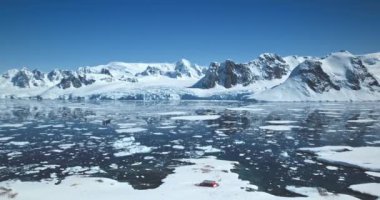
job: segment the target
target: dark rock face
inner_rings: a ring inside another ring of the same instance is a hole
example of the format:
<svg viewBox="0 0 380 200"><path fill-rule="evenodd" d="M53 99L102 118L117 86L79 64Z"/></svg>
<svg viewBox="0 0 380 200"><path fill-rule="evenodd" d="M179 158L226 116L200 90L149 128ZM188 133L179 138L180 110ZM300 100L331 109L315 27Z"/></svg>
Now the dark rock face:
<svg viewBox="0 0 380 200"><path fill-rule="evenodd" d="M193 87L198 88L202 88L206 89L215 87L216 83L226 88L230 88L235 86L239 84L246 86L253 83L258 80L265 80L280 79L289 74L290 70L290 67L282 57L275 54L262 54L259 58L247 64L237 64L232 61L228 60L220 64L212 63L202 79L196 83Z"/></svg>
<svg viewBox="0 0 380 200"><path fill-rule="evenodd" d="M58 81L60 77L60 71L56 70L54 70L50 72L47 74L47 76L50 81Z"/></svg>
<svg viewBox="0 0 380 200"><path fill-rule="evenodd" d="M72 86L75 88L79 88L83 86L81 85L89 85L95 82L95 80L90 79L86 79L86 77L84 76L79 76L81 75L76 76L70 71L63 71L64 78L61 81L57 86L63 89L66 89L71 87Z"/></svg>
<svg viewBox="0 0 380 200"><path fill-rule="evenodd" d="M211 63L211 64L205 76L192 87L197 88L201 88L206 89L215 87L217 83L218 84L226 88L230 88L238 84L241 84L245 86L253 82L254 76L251 71L248 65L244 64L237 64L232 61L228 60L223 63L219 65L216 63Z"/></svg>
<svg viewBox="0 0 380 200"><path fill-rule="evenodd" d="M166 72L165 75L171 78L183 77L182 76L182 74L180 72L176 71L168 71L170 72Z"/></svg>
<svg viewBox="0 0 380 200"><path fill-rule="evenodd" d="M331 89L340 90L340 87L332 82L328 74L325 73L322 68L322 63L318 61L313 61L307 60L296 68L294 69L290 75L290 78L299 79L303 82L307 84L311 89L317 93L321 93L329 91Z"/></svg>
<svg viewBox="0 0 380 200"><path fill-rule="evenodd" d="M270 54L266 53L268 54L263 54L256 60L250 63L256 66L262 74L261 73L261 78L266 79L264 80L280 79L289 73L289 66L284 59L280 56L276 54Z"/></svg>
<svg viewBox="0 0 380 200"><path fill-rule="evenodd" d="M142 76L157 75L163 75L163 74L162 70L156 67L149 66L142 72L135 75L138 76Z"/></svg>
<svg viewBox="0 0 380 200"><path fill-rule="evenodd" d="M20 71L18 72L17 72L15 76L12 77L11 81L15 87L16 86L22 88L30 87L29 82L30 82L30 78L29 77L26 73L25 71Z"/></svg>
<svg viewBox="0 0 380 200"><path fill-rule="evenodd" d="M378 81L374 78L372 74L369 73L367 69L363 64L361 60L356 58L354 58L350 60L353 67L353 69L351 70L347 70L346 72L347 86L353 90L360 90L362 86L366 87L370 89L374 89L371 87L375 86L379 87L379 85Z"/></svg>
<svg viewBox="0 0 380 200"><path fill-rule="evenodd" d="M33 76L35 80L41 80L41 82L44 78L44 73L41 72L37 70L33 70L33 72L32 70Z"/></svg>
<svg viewBox="0 0 380 200"><path fill-rule="evenodd" d="M100 70L102 71L99 73L107 75L112 76L111 72L107 69L104 68Z"/></svg>
<svg viewBox="0 0 380 200"><path fill-rule="evenodd" d="M211 63L209 68L206 72L204 77L202 79L192 86L194 88L198 88L207 89L215 87L217 82L218 82L218 73L217 73L219 66L219 64L215 63Z"/></svg>

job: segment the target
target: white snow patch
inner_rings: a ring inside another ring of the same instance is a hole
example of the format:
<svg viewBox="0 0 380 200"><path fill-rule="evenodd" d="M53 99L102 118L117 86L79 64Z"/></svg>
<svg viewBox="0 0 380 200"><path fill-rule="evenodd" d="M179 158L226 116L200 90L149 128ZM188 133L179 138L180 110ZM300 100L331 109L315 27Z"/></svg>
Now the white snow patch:
<svg viewBox="0 0 380 200"><path fill-rule="evenodd" d="M371 176L378 177L380 177L380 173L378 172L374 172L366 171L365 173Z"/></svg>
<svg viewBox="0 0 380 200"><path fill-rule="evenodd" d="M283 125L268 125L264 126L261 126L258 128L266 130L281 131L289 131L294 128L299 128L299 126Z"/></svg>
<svg viewBox="0 0 380 200"><path fill-rule="evenodd" d="M356 123L366 123L371 122L375 122L378 120L370 119L357 119L355 120L347 120L347 122Z"/></svg>
<svg viewBox="0 0 380 200"><path fill-rule="evenodd" d="M210 145L206 146L199 146L195 148L201 150L202 150L206 153L216 153L221 152L221 150L217 148L215 148Z"/></svg>
<svg viewBox="0 0 380 200"><path fill-rule="evenodd" d="M304 152L308 152L315 153L318 157L317 159L325 162L335 164L348 166L361 168L367 170L380 172L380 147L360 147L338 146L323 146L325 147L305 148L300 148L299 150Z"/></svg>
<svg viewBox="0 0 380 200"><path fill-rule="evenodd" d="M151 152L152 148L139 144L141 143L135 142L135 137L127 137L123 138L114 142L113 145L114 149L119 150L121 151L114 153L114 156L117 157L129 156L135 154L143 153L147 153Z"/></svg>
<svg viewBox="0 0 380 200"><path fill-rule="evenodd" d="M15 137L2 137L1 136L0 141L7 141L12 139Z"/></svg>
<svg viewBox="0 0 380 200"><path fill-rule="evenodd" d="M25 141L12 141L7 144L18 146L24 146L29 144L29 142Z"/></svg>
<svg viewBox="0 0 380 200"><path fill-rule="evenodd" d="M172 147L173 149L177 149L181 150L185 149L185 147L181 145L173 145Z"/></svg>
<svg viewBox="0 0 380 200"><path fill-rule="evenodd" d="M351 185L349 188L354 191L356 191L364 194L368 194L373 196L380 197L380 183L365 183L363 184Z"/></svg>
<svg viewBox="0 0 380 200"><path fill-rule="evenodd" d="M187 113L188 112L178 111L171 111L173 112L168 112L156 113L159 115L164 115L162 116L169 115L186 115Z"/></svg>
<svg viewBox="0 0 380 200"><path fill-rule="evenodd" d="M120 129L116 130L117 133L132 133L143 132L147 130L148 129L138 127L134 128Z"/></svg>
<svg viewBox="0 0 380 200"><path fill-rule="evenodd" d="M297 123L297 121L283 120L273 120L269 121L265 121L268 123L273 124L288 124Z"/></svg>
<svg viewBox="0 0 380 200"><path fill-rule="evenodd" d="M0 128L17 128L25 126L24 125L24 124L19 123L21 124L17 124L3 123L5 124L0 124Z"/></svg>
<svg viewBox="0 0 380 200"><path fill-rule="evenodd" d="M190 116L183 116L173 117L170 119L175 120L183 120L190 121L207 120L215 120L221 117L219 116L221 115L194 115Z"/></svg>

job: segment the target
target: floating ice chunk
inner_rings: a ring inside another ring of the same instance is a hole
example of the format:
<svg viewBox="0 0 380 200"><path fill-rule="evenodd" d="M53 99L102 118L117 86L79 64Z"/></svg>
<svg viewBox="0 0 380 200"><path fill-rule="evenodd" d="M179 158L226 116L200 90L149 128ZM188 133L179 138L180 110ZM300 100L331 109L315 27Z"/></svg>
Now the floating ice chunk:
<svg viewBox="0 0 380 200"><path fill-rule="evenodd" d="M273 124L288 124L297 123L297 121L283 120L273 120L269 121L265 121L268 123Z"/></svg>
<svg viewBox="0 0 380 200"><path fill-rule="evenodd" d="M299 194L304 195L310 198L311 199L346 199L348 200L353 199L357 199L355 198L347 195L341 194L337 194L329 192L326 189L322 188L301 187L290 186L286 186L286 189L292 192Z"/></svg>
<svg viewBox="0 0 380 200"><path fill-rule="evenodd" d="M22 155L22 152L14 151L15 152L11 152L6 155L10 158L17 157Z"/></svg>
<svg viewBox="0 0 380 200"><path fill-rule="evenodd" d="M374 172L366 171L365 173L371 176L378 177L380 177L380 173L378 172Z"/></svg>
<svg viewBox="0 0 380 200"><path fill-rule="evenodd" d="M227 108L227 110L236 111L247 111L254 112L261 111L265 110L261 108L245 107L238 107L234 108Z"/></svg>
<svg viewBox="0 0 380 200"><path fill-rule="evenodd" d="M177 149L181 150L185 149L185 147L181 145L173 145L172 147L173 149Z"/></svg>
<svg viewBox="0 0 380 200"><path fill-rule="evenodd" d="M294 128L299 128L299 126L283 125L269 125L265 126L261 126L258 128L266 130L281 131L289 131Z"/></svg>
<svg viewBox="0 0 380 200"><path fill-rule="evenodd" d="M66 126L63 124L59 124L55 125L52 125L53 128L64 128Z"/></svg>
<svg viewBox="0 0 380 200"><path fill-rule="evenodd" d="M241 144L245 144L245 142L241 140L234 140L233 143L238 145Z"/></svg>
<svg viewBox="0 0 380 200"><path fill-rule="evenodd" d="M325 167L329 170L338 170L339 168L335 166L327 166Z"/></svg>
<svg viewBox="0 0 380 200"><path fill-rule="evenodd" d="M135 142L135 137L126 137L116 141L113 144L113 148L120 151L116 153L114 153L114 156L117 157L129 156L135 154L143 153L147 153L151 152L152 148L139 144L141 143Z"/></svg>
<svg viewBox="0 0 380 200"><path fill-rule="evenodd" d="M363 184L351 185L349 188L354 191L359 192L364 194L368 194L373 196L380 197L380 183L365 183Z"/></svg>
<svg viewBox="0 0 380 200"><path fill-rule="evenodd" d="M117 133L132 133L143 132L147 130L148 129L137 127L136 128L120 129L116 130Z"/></svg>
<svg viewBox="0 0 380 200"><path fill-rule="evenodd" d="M380 161L379 157L380 153L380 147L360 147L338 146L323 146L325 147L305 148L301 148L298 150L305 152L309 152L314 153L318 156L317 159L324 162L335 164L348 166L361 168L366 170L375 171L380 171Z"/></svg>
<svg viewBox="0 0 380 200"><path fill-rule="evenodd" d="M213 147L210 145L206 146L199 146L195 148L201 150L202 150L206 153L214 153L221 152L221 150Z"/></svg>
<svg viewBox="0 0 380 200"><path fill-rule="evenodd" d="M5 124L0 124L0 128L19 128L24 126L24 124L19 123L21 124L17 124L3 123Z"/></svg>
<svg viewBox="0 0 380 200"><path fill-rule="evenodd" d="M346 122L355 123L364 123L375 122L378 120L370 119L359 119L355 120L349 120Z"/></svg>
<svg viewBox="0 0 380 200"><path fill-rule="evenodd" d="M39 125L33 128L40 129L51 127L51 125Z"/></svg>
<svg viewBox="0 0 380 200"><path fill-rule="evenodd" d="M280 154L282 157L289 157L289 154L285 151Z"/></svg>
<svg viewBox="0 0 380 200"><path fill-rule="evenodd" d="M12 139L15 137L2 137L1 136L0 141L7 141Z"/></svg>
<svg viewBox="0 0 380 200"><path fill-rule="evenodd" d="M156 128L160 129L173 129L177 127L178 126L161 126Z"/></svg>
<svg viewBox="0 0 380 200"><path fill-rule="evenodd" d="M120 123L118 124L117 124L121 129L128 128L138 125L135 123Z"/></svg>
<svg viewBox="0 0 380 200"><path fill-rule="evenodd" d="M29 142L25 141L12 141L7 144L18 146L24 146L29 144Z"/></svg>
<svg viewBox="0 0 380 200"><path fill-rule="evenodd" d="M305 159L304 162L310 164L315 164L316 162L312 160L308 159Z"/></svg>
<svg viewBox="0 0 380 200"><path fill-rule="evenodd" d="M185 120L190 121L207 120L215 120L221 117L219 116L221 115L193 115L191 116L185 116L171 117L171 120Z"/></svg>
<svg viewBox="0 0 380 200"><path fill-rule="evenodd" d="M65 149L63 150L71 148L76 145L73 143L69 144L61 144L57 146L61 149Z"/></svg>
<svg viewBox="0 0 380 200"><path fill-rule="evenodd" d="M163 116L168 115L186 115L187 113L188 112L177 111L174 111L170 112L156 113L159 115L165 115Z"/></svg>

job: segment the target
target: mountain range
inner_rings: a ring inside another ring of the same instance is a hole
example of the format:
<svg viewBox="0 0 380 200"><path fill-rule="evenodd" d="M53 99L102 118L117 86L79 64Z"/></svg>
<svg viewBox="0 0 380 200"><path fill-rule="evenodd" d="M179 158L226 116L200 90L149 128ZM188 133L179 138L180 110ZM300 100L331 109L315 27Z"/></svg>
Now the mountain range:
<svg viewBox="0 0 380 200"><path fill-rule="evenodd" d="M282 57L276 54L268 53L261 54L258 58L246 63L237 63L231 60L227 60L221 63L213 62L207 67L196 65L185 59L179 61L175 63L135 63L113 62L104 65L81 67L76 70L68 70L56 69L46 73L38 70L31 70L27 68L9 70L0 76L0 98L23 99L105 99L128 100L180 100L199 99L222 100L273 101L373 101L380 100L380 53L376 53L361 55L354 55L346 50L332 53L324 57L300 56L290 56Z"/></svg>

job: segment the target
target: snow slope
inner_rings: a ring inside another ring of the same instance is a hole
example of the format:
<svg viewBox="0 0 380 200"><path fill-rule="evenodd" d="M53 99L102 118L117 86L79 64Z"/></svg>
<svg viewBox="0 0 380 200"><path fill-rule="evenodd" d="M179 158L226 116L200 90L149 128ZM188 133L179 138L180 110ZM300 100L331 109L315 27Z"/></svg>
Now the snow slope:
<svg viewBox="0 0 380 200"><path fill-rule="evenodd" d="M379 54L363 56L355 56L348 52L344 51L333 53L324 58L309 59L297 66L292 72L287 80L277 86L265 91L248 96L247 99L252 99L266 101L357 101L380 100L380 86L378 81L379 75L379 65L375 59L370 67L367 66L370 64L364 64L363 58L372 58Z"/></svg>

